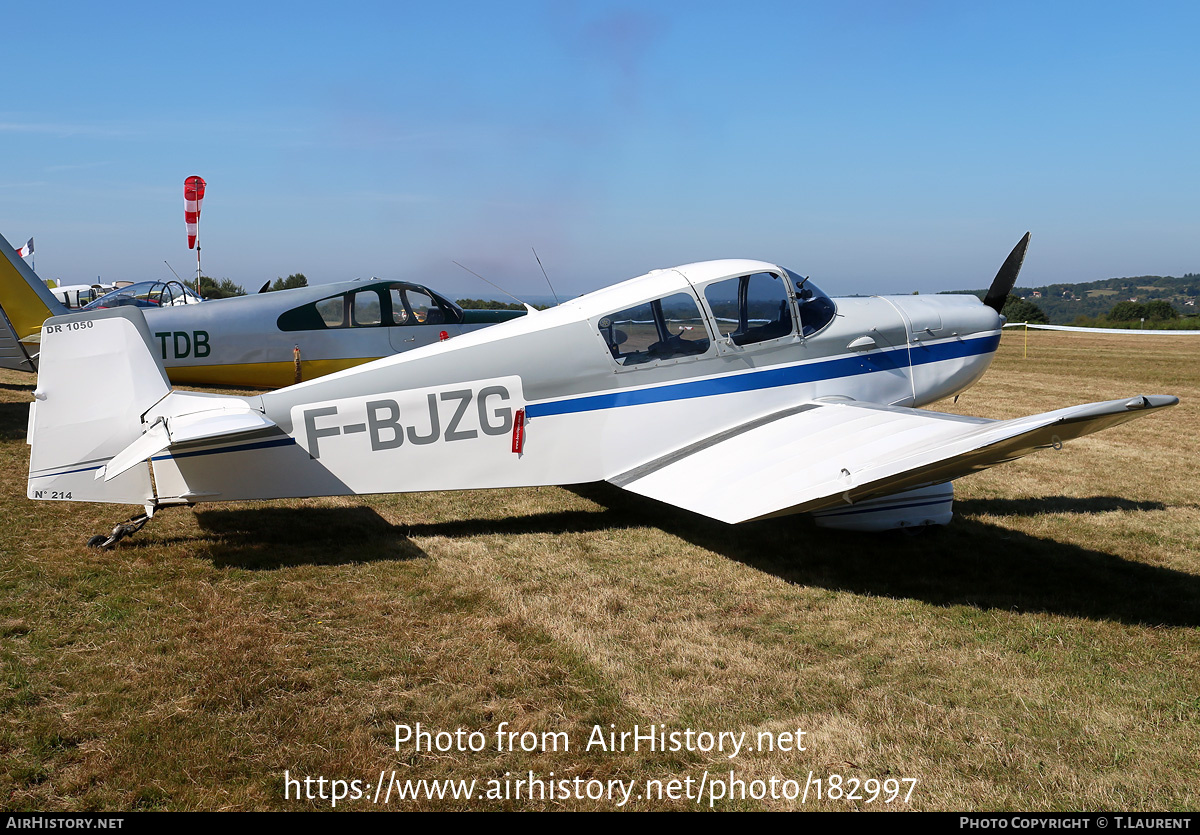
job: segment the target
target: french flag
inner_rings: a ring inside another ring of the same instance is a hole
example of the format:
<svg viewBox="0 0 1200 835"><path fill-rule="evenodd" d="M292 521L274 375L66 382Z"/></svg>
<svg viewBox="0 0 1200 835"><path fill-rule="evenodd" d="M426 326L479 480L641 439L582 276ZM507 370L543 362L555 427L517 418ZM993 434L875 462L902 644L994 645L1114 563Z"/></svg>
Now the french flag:
<svg viewBox="0 0 1200 835"><path fill-rule="evenodd" d="M16 250L18 256L23 258L32 255L34 252L34 239L30 238L26 245Z"/></svg>

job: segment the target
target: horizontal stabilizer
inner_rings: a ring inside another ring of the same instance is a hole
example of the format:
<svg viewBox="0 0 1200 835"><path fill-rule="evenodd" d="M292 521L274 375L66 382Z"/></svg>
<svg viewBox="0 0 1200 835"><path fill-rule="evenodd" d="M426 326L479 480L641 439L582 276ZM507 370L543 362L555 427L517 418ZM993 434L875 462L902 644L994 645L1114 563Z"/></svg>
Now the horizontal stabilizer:
<svg viewBox="0 0 1200 835"><path fill-rule="evenodd" d="M1157 395L1087 404L1005 421L984 420L921 410L853 402L812 401L747 423L685 447L608 480L624 489L731 523L794 513L816 511L952 480L959 477L1124 422L1178 402L1176 397Z"/></svg>
<svg viewBox="0 0 1200 835"><path fill-rule="evenodd" d="M108 464L97 471L95 478L108 481L140 463L166 450L197 442L205 442L217 439L231 439L275 428L276 424L263 414L240 401L212 409L167 417L161 415L141 436L112 458ZM176 393L171 393L154 411L159 412L170 408ZM185 400L186 394L176 399Z"/></svg>

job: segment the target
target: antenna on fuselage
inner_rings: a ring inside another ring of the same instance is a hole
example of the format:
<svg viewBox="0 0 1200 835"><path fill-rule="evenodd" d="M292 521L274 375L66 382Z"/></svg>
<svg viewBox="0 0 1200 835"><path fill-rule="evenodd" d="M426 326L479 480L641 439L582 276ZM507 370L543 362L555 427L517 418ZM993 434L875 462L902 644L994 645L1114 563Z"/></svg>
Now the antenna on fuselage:
<svg viewBox="0 0 1200 835"><path fill-rule="evenodd" d="M561 303L551 283L539 257L536 252L536 248L530 247L539 265L556 301L556 305Z"/></svg>
<svg viewBox="0 0 1200 835"><path fill-rule="evenodd" d="M494 287L520 304L524 306L529 313L534 313L538 311L533 307L493 282L487 279L456 261L451 262L470 273L486 283Z"/></svg>

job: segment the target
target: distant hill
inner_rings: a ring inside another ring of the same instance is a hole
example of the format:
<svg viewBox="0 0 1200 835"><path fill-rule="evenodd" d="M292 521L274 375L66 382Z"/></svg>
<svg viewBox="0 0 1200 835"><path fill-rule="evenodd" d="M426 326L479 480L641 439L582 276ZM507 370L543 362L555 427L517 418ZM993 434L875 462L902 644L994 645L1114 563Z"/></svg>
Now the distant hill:
<svg viewBox="0 0 1200 835"><path fill-rule="evenodd" d="M1145 276L1103 279L1090 282L1070 284L1063 283L1034 287L1014 287L1013 294L1032 302L1045 312L1053 324L1073 324L1081 317L1093 319L1109 312L1118 302L1134 300L1140 304L1159 299L1168 302L1181 316L1190 317L1200 313L1200 274L1188 273L1181 277L1165 276ZM987 290L957 290L948 292L958 294L973 294L983 298Z"/></svg>

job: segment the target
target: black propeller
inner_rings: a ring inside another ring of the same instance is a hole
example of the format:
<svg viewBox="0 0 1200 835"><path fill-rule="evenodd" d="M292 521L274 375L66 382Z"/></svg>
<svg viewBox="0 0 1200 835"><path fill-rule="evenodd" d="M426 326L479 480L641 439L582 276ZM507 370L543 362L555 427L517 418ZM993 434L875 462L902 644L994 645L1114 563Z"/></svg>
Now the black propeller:
<svg viewBox="0 0 1200 835"><path fill-rule="evenodd" d="M1013 249L997 273L990 287L984 300L984 304L994 309L997 313L1001 311L1008 296L1015 284L1024 260L1031 233L1027 232Z"/></svg>

